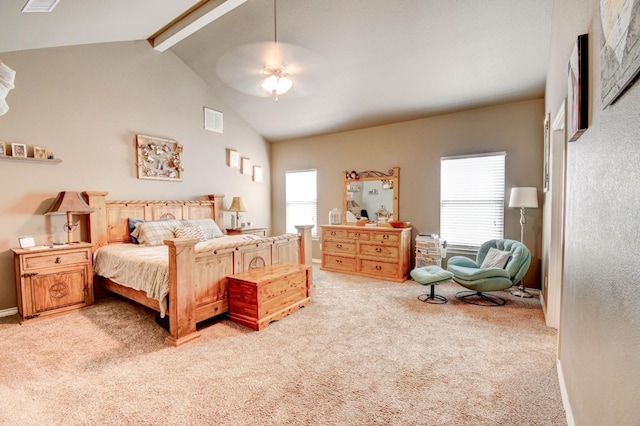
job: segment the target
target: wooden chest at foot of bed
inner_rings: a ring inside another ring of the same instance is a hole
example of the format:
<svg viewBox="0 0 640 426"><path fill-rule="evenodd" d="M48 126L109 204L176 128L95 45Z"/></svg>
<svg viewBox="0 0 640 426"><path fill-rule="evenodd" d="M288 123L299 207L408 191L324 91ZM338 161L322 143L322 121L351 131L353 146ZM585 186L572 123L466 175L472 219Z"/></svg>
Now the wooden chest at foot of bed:
<svg viewBox="0 0 640 426"><path fill-rule="evenodd" d="M299 264L283 263L270 265L229 276L228 281L229 318L235 322L256 330L260 330L268 326L271 321L279 320L305 306L311 302L310 290L312 285L311 266Z"/></svg>

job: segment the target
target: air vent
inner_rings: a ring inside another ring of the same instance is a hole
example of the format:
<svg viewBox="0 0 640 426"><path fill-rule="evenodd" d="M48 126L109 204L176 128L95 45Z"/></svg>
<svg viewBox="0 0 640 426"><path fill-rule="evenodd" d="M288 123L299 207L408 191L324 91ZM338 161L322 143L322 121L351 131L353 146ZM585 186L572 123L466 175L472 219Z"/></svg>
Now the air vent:
<svg viewBox="0 0 640 426"><path fill-rule="evenodd" d="M34 12L51 12L56 6L60 0L28 0L22 10L23 13Z"/></svg>
<svg viewBox="0 0 640 426"><path fill-rule="evenodd" d="M205 129L220 133L223 133L223 113L206 107L204 107L204 125Z"/></svg>

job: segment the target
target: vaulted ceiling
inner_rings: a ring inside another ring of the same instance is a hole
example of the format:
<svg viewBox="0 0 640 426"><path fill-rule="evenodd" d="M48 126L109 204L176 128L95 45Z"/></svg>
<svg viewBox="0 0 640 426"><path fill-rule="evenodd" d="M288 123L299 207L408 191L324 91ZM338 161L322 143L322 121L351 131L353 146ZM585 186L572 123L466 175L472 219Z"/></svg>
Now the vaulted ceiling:
<svg viewBox="0 0 640 426"><path fill-rule="evenodd" d="M156 47L161 39L168 39L168 50L158 54L175 54L199 75L232 108L266 139L274 141L372 126L498 103L543 97L549 49L552 0L277 0L277 26L274 26L274 0L61 0L51 13L20 13L27 0L3 0L0 4L0 61L4 52L60 46L156 38ZM292 75L293 88L276 102L272 97L253 96L232 88L220 79L216 70L220 57L251 43L273 41L276 27L278 42L296 45L315 53L322 59L314 78L307 81ZM166 36L185 26L190 31L173 39Z"/></svg>

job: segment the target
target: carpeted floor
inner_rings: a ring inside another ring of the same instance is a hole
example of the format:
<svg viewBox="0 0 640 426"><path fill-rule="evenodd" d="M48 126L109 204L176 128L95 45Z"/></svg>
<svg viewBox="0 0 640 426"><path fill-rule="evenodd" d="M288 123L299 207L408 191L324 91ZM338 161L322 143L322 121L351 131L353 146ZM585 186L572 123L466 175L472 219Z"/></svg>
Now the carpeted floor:
<svg viewBox="0 0 640 426"><path fill-rule="evenodd" d="M19 325L15 318L0 318L0 402L0 424L27 425L461 425L566 425L555 365L556 331L546 327L538 299L518 299L505 292L499 292L509 301L505 307L493 308L465 305L453 296L463 288L451 282L439 285L436 292L450 298L446 305L429 305L416 298L428 289L410 280L402 284L326 272L314 265L314 290L312 304L257 333L223 318L202 327L202 338L177 349L164 345L165 331L155 324L153 312L121 298L109 297L84 310L37 323Z"/></svg>

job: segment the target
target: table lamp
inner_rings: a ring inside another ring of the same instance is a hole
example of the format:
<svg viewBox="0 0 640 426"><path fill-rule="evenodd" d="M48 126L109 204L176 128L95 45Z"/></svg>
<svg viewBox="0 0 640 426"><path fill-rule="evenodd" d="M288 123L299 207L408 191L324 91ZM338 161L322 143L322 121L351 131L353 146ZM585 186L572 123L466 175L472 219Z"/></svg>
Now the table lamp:
<svg viewBox="0 0 640 426"><path fill-rule="evenodd" d="M230 212L234 212L237 214L234 216L232 216L232 229L236 229L239 224L239 212L244 212L248 211L245 205L242 197L233 197L231 205L228 210Z"/></svg>
<svg viewBox="0 0 640 426"><path fill-rule="evenodd" d="M78 222L73 222L72 218L72 214L90 214L95 210L87 204L79 192L70 192L64 191L59 193L53 204L44 214L47 215L56 215L67 214L67 221L64 225L64 229L67 231L68 243L72 243L72 233L77 228Z"/></svg>

